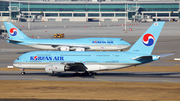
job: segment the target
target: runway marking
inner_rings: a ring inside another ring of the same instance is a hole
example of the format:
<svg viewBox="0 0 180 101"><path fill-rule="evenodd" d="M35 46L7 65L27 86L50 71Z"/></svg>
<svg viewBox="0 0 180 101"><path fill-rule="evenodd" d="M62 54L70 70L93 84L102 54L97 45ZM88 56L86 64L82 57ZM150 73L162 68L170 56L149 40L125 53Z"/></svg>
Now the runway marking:
<svg viewBox="0 0 180 101"><path fill-rule="evenodd" d="M107 82L111 82L111 81L100 79L95 79L97 80Z"/></svg>
<svg viewBox="0 0 180 101"><path fill-rule="evenodd" d="M180 65L178 64L174 65L176 66Z"/></svg>
<svg viewBox="0 0 180 101"><path fill-rule="evenodd" d="M178 82L174 82L165 80L163 80L164 82L173 83L177 83L180 84Z"/></svg>
<svg viewBox="0 0 180 101"><path fill-rule="evenodd" d="M43 81L47 81L42 79L33 78L34 80Z"/></svg>

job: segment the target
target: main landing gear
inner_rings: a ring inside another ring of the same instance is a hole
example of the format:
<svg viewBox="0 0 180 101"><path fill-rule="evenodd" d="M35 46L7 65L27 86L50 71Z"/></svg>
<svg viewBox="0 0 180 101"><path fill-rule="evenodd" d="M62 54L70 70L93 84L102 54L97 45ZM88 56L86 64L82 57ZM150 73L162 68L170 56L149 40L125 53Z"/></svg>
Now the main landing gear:
<svg viewBox="0 0 180 101"><path fill-rule="evenodd" d="M86 75L86 76L90 76L97 75L97 73L93 71L88 72L87 70L86 72L82 73Z"/></svg>
<svg viewBox="0 0 180 101"><path fill-rule="evenodd" d="M79 72L74 73L74 75L79 76L92 76L97 75L97 73L93 71L88 71L90 72L86 71L83 73L77 73Z"/></svg>
<svg viewBox="0 0 180 101"><path fill-rule="evenodd" d="M26 69L22 69L22 70L21 74L24 75L26 74L24 70Z"/></svg>

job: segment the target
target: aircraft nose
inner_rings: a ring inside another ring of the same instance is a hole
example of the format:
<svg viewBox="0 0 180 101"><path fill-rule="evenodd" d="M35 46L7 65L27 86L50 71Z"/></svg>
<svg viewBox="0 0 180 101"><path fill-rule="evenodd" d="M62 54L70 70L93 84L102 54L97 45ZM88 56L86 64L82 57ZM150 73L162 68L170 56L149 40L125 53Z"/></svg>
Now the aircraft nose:
<svg viewBox="0 0 180 101"><path fill-rule="evenodd" d="M127 48L131 46L131 44L125 41L124 42L123 48Z"/></svg>
<svg viewBox="0 0 180 101"><path fill-rule="evenodd" d="M17 67L17 62L13 62L13 66L16 67Z"/></svg>
<svg viewBox="0 0 180 101"><path fill-rule="evenodd" d="M13 62L13 66L15 67L19 67L18 61L19 63L19 58L17 59Z"/></svg>
<svg viewBox="0 0 180 101"><path fill-rule="evenodd" d="M19 68L23 68L22 64L18 62L13 62L13 66Z"/></svg>

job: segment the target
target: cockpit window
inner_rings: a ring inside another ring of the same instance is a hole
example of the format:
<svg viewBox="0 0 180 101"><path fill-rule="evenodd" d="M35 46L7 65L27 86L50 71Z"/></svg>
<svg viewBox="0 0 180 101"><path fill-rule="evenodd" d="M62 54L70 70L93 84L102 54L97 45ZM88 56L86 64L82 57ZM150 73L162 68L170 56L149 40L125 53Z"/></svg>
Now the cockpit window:
<svg viewBox="0 0 180 101"><path fill-rule="evenodd" d="M19 60L19 58L16 59Z"/></svg>

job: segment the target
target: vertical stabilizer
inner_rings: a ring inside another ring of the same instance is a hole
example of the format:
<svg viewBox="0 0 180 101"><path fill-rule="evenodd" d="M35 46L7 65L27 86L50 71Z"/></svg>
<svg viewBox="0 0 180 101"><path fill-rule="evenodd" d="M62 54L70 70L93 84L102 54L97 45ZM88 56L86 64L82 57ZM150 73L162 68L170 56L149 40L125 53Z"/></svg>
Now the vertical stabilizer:
<svg viewBox="0 0 180 101"><path fill-rule="evenodd" d="M156 43L162 29L165 22L154 22L149 28L138 40L127 52L131 52L135 53L146 54L150 55L151 54L154 47Z"/></svg>
<svg viewBox="0 0 180 101"><path fill-rule="evenodd" d="M10 22L4 22L4 24L8 33L9 37L9 39L13 40L24 39L29 39L29 37L28 37L15 26Z"/></svg>

